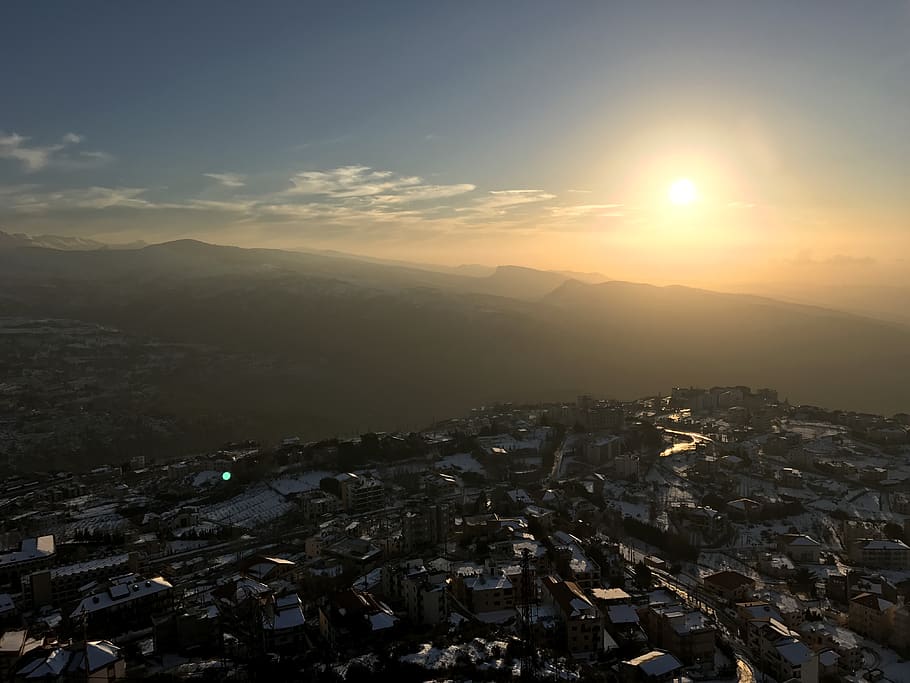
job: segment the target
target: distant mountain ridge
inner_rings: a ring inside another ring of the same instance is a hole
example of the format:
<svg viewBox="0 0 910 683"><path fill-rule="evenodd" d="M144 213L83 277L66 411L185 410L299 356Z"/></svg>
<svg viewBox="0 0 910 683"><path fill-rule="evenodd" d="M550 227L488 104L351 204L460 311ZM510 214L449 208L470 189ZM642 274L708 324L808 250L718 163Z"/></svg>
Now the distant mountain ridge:
<svg viewBox="0 0 910 683"><path fill-rule="evenodd" d="M135 249L145 247L147 243L140 241L124 244L110 244L87 238L75 236L64 236L47 234L41 235L28 235L24 233L11 233L0 230L0 249L31 247L52 249L64 251L82 251L108 249Z"/></svg>
<svg viewBox="0 0 910 683"><path fill-rule="evenodd" d="M379 424L416 428L437 417L498 400L569 400L581 392L632 398L655 394L675 385L771 385L793 401L890 414L910 410L910 329L836 311L746 295L618 281L590 284L552 272L506 265L482 277L321 254L218 246L189 239L128 250L62 251L33 246L0 249L0 316L72 318L116 327L139 337L218 348L247 359L233 371L194 382L181 375L167 378L169 410L230 415L255 438L300 433L318 437Z"/></svg>

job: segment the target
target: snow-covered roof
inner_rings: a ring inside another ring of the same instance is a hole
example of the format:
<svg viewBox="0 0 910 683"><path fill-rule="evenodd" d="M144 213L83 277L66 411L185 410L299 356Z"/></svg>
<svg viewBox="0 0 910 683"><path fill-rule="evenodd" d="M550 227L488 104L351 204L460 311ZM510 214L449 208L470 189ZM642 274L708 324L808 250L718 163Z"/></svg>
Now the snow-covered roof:
<svg viewBox="0 0 910 683"><path fill-rule="evenodd" d="M639 623L639 618L637 613L633 606L624 604L619 605L612 605L608 607L608 617L611 623L616 624L635 624Z"/></svg>
<svg viewBox="0 0 910 683"><path fill-rule="evenodd" d="M18 671L18 675L27 679L38 679L50 677L59 677L64 671L72 656L71 652L61 648L57 648L50 653L45 658L34 660Z"/></svg>
<svg viewBox="0 0 910 683"><path fill-rule="evenodd" d="M503 573L498 573L493 575L487 574L481 574L474 576L465 578L464 582L466 587L473 591L499 590L512 588L512 583Z"/></svg>
<svg viewBox="0 0 910 683"><path fill-rule="evenodd" d="M143 579L135 575L129 575L120 579L106 590L84 598L71 613L71 618L77 618L84 614L89 614L102 611L117 604L121 604L171 589L172 585L160 576L149 579Z"/></svg>
<svg viewBox="0 0 910 683"><path fill-rule="evenodd" d="M52 578L56 578L90 572L100 569L129 564L129 554L119 555L96 559L54 568L50 572Z"/></svg>
<svg viewBox="0 0 910 683"><path fill-rule="evenodd" d="M383 630L393 627L395 624L395 618L392 614L385 611L381 611L369 615L369 620L373 631Z"/></svg>
<svg viewBox="0 0 910 683"><path fill-rule="evenodd" d="M797 639L793 639L792 641L775 646L781 657L793 665L801 665L811 659L813 652L810 648L801 641Z"/></svg>
<svg viewBox="0 0 910 683"><path fill-rule="evenodd" d="M121 659L120 649L109 641L104 640L102 641L89 641L86 646L86 655L88 659L88 666L89 672L94 672L100 669L108 666Z"/></svg>
<svg viewBox="0 0 910 683"><path fill-rule="evenodd" d="M19 550L6 553L0 554L0 566L41 559L52 555L56 552L54 535L46 535L35 538L27 538L22 541Z"/></svg>
<svg viewBox="0 0 910 683"><path fill-rule="evenodd" d="M628 664L639 668L645 674L652 677L662 676L682 667L682 663L670 653L658 650L654 650L626 662Z"/></svg>

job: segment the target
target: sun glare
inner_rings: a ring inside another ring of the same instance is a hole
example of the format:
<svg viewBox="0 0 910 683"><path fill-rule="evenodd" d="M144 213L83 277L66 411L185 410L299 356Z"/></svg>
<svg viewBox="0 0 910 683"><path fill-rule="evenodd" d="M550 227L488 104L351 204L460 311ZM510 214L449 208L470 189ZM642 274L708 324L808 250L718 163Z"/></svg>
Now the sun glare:
<svg viewBox="0 0 910 683"><path fill-rule="evenodd" d="M673 181L668 188L668 198L671 203L675 205L687 205L693 203L698 197L697 189L694 183L690 180L686 178L680 178Z"/></svg>

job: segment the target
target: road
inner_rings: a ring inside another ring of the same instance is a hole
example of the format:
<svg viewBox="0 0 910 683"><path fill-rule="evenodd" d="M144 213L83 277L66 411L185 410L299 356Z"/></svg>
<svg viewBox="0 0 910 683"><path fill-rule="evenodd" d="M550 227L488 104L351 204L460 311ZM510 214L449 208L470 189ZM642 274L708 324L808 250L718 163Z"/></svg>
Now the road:
<svg viewBox="0 0 910 683"><path fill-rule="evenodd" d="M741 683L754 683L755 679L754 671L751 664L745 659L737 657L737 680Z"/></svg>
<svg viewBox="0 0 910 683"><path fill-rule="evenodd" d="M675 593L690 607L698 609L716 623L721 634L728 643L733 647L736 657L738 681L745 683L753 683L756 679L755 670L748 657L748 653L744 644L738 638L738 625L735 619L726 612L724 606L715 597L700 590L697 582L692 586L673 575L652 567L652 577L654 582L671 590ZM638 551L630 549L634 556Z"/></svg>
<svg viewBox="0 0 910 683"><path fill-rule="evenodd" d="M668 457L676 454L693 450L700 444L713 444L713 440L702 434L695 432L689 432L664 428L663 433L688 440L676 442L659 453L661 457Z"/></svg>
<svg viewBox="0 0 910 683"><path fill-rule="evenodd" d="M554 460L552 469L548 479L549 483L554 483L558 481L562 478L562 474L563 460L566 453L570 452L574 449L576 442L579 438L579 435L571 434L566 436L560 445L556 450L554 454Z"/></svg>

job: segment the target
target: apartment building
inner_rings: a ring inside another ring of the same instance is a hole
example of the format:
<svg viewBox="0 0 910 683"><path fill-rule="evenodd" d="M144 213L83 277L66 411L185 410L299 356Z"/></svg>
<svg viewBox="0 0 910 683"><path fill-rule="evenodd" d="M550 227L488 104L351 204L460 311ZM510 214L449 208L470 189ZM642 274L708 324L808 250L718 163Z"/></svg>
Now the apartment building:
<svg viewBox="0 0 910 683"><path fill-rule="evenodd" d="M541 582L541 599L543 604L552 606L565 634L565 645L574 658L592 660L602 646L603 636L602 623L598 610L582 591L578 584L570 581L563 581L553 576L544 576Z"/></svg>

